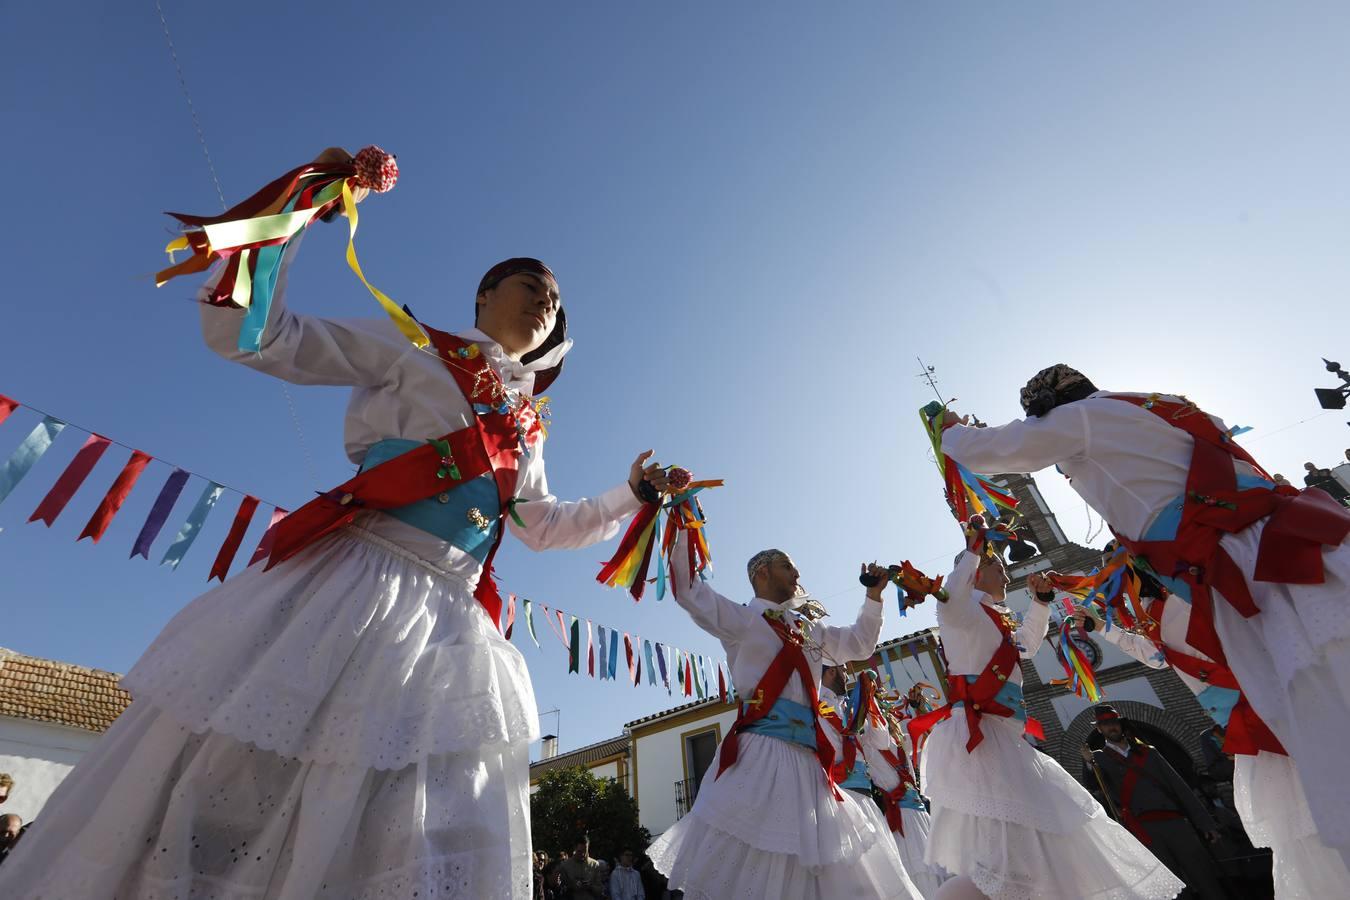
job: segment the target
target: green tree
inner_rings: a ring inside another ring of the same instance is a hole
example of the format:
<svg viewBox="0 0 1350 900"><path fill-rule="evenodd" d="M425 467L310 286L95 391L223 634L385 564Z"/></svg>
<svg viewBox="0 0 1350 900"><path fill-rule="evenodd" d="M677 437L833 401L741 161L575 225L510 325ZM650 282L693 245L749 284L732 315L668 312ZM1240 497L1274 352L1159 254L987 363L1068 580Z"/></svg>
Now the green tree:
<svg viewBox="0 0 1350 900"><path fill-rule="evenodd" d="M552 856L562 849L570 853L576 841L583 835L589 835L591 856L612 863L625 846L642 855L651 842L650 832L639 824L638 805L621 784L611 778L597 778L581 765L544 773L531 800L532 842L534 849L548 852Z"/></svg>

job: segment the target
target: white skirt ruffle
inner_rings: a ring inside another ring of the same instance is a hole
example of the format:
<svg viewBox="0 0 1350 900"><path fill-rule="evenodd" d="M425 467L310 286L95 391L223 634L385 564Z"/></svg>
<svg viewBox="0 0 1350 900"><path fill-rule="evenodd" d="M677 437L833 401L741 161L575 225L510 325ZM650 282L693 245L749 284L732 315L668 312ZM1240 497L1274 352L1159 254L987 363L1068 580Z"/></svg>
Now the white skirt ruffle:
<svg viewBox="0 0 1350 900"><path fill-rule="evenodd" d="M1255 756L1236 756L1233 782L1235 805L1249 838L1254 846L1271 848L1276 900L1315 900L1328 897L1350 897L1350 875L1340 855L1322 843L1308 807L1306 796L1292 761L1286 756L1262 752Z"/></svg>
<svg viewBox="0 0 1350 900"><path fill-rule="evenodd" d="M918 900L922 897L906 874L884 821L870 815L857 797L847 790L841 803L830 792L815 756L806 748L771 737L751 733L740 735L738 762L717 778L715 762L705 777L692 810L665 832L647 851L656 868L668 877L671 890L683 890L687 900L721 900L746 898L820 900L848 897Z"/></svg>
<svg viewBox="0 0 1350 900"><path fill-rule="evenodd" d="M933 728L922 755L923 785L933 805L926 861L956 875L965 875L992 900L1163 900L1176 896L1185 886L1123 827L1109 818L1093 798L1051 758L1038 752L1021 737L1021 722L988 716L980 719L984 741L967 754L968 726L961 710Z"/></svg>
<svg viewBox="0 0 1350 900"><path fill-rule="evenodd" d="M36 900L268 900L529 898L528 746L537 728L534 698L522 658L499 634L462 580L361 529L349 527L266 574L258 564L194 601L171 622L124 680L135 701L56 791L39 819L0 871L0 895Z"/></svg>
<svg viewBox="0 0 1350 900"><path fill-rule="evenodd" d="M907 808L901 808L904 834L893 833L901 859L909 876L926 900L932 900L941 884L949 877L943 869L925 862L931 824L929 814L925 811Z"/></svg>
<svg viewBox="0 0 1350 900"><path fill-rule="evenodd" d="M1259 614L1247 620L1220 597L1214 597L1215 622L1230 666L1258 715L1267 723L1293 759L1322 842L1350 862L1350 780L1344 777L1344 745L1350 715L1350 545L1345 544L1323 553L1325 581L1322 585L1283 585L1248 580ZM1239 567L1248 574L1254 570L1263 524L1258 524L1238 534L1223 536L1221 543Z"/></svg>

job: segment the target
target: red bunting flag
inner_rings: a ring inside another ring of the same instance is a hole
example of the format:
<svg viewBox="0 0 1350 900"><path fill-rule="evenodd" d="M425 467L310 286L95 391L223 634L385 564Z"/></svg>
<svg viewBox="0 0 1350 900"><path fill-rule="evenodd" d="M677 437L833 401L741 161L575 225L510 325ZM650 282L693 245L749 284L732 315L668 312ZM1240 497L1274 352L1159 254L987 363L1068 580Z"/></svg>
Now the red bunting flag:
<svg viewBox="0 0 1350 900"><path fill-rule="evenodd" d="M3 423L9 416L20 404L18 402L0 394L0 423Z"/></svg>
<svg viewBox="0 0 1350 900"><path fill-rule="evenodd" d="M633 647L629 633L623 633L624 647L629 675L629 677L636 685L636 676L634 664L634 658Z"/></svg>
<svg viewBox="0 0 1350 900"><path fill-rule="evenodd" d="M269 523L254 553L248 563L249 567L270 555L275 536L276 527L281 520L285 518L289 511L278 507L274 507Z"/></svg>
<svg viewBox="0 0 1350 900"><path fill-rule="evenodd" d="M241 502L232 525L218 554L208 577L208 581L218 578L223 582L228 574L228 570L241 544L253 515L259 503L258 499L250 495L245 495Z"/></svg>
<svg viewBox="0 0 1350 900"><path fill-rule="evenodd" d="M96 434L91 434L54 485L27 521L31 522L40 520L50 527L90 473L98 461L111 443L109 439Z"/></svg>
<svg viewBox="0 0 1350 900"><path fill-rule="evenodd" d="M505 618L504 638L509 641L511 638L516 617L517 596L513 594L508 594L508 603Z"/></svg>
<svg viewBox="0 0 1350 900"><path fill-rule="evenodd" d="M726 682L720 661L717 665L718 685L719 696L722 703L726 703L727 699Z"/></svg>
<svg viewBox="0 0 1350 900"><path fill-rule="evenodd" d="M86 525L77 541L88 537L97 543L102 537L152 457L139 450L135 450Z"/></svg>

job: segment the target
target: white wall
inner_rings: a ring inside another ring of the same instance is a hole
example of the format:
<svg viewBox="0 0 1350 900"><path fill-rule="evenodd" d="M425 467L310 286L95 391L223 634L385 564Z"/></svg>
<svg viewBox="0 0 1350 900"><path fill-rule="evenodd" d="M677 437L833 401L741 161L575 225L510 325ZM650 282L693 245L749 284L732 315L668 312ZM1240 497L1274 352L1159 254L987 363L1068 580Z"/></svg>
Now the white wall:
<svg viewBox="0 0 1350 900"><path fill-rule="evenodd" d="M637 792L641 823L655 838L676 822L676 783L685 779L682 735L708 727L715 723L720 725L722 738L727 735L737 714L733 709L715 715L710 711L705 718L651 734L636 735L634 753L636 760Z"/></svg>
<svg viewBox="0 0 1350 900"><path fill-rule="evenodd" d="M81 729L8 717L0 717L0 772L8 772L16 781L7 802L0 806L0 814L18 814L26 823L37 817L51 794L78 761L98 739L99 735Z"/></svg>

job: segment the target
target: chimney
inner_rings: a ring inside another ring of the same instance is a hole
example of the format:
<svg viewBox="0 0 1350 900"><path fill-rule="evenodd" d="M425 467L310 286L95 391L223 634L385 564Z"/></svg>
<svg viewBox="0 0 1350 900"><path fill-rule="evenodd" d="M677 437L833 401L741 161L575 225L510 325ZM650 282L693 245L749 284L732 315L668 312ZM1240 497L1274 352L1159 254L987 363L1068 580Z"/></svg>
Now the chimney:
<svg viewBox="0 0 1350 900"><path fill-rule="evenodd" d="M557 756L558 748L558 736L549 734L541 737L541 761L550 759Z"/></svg>

